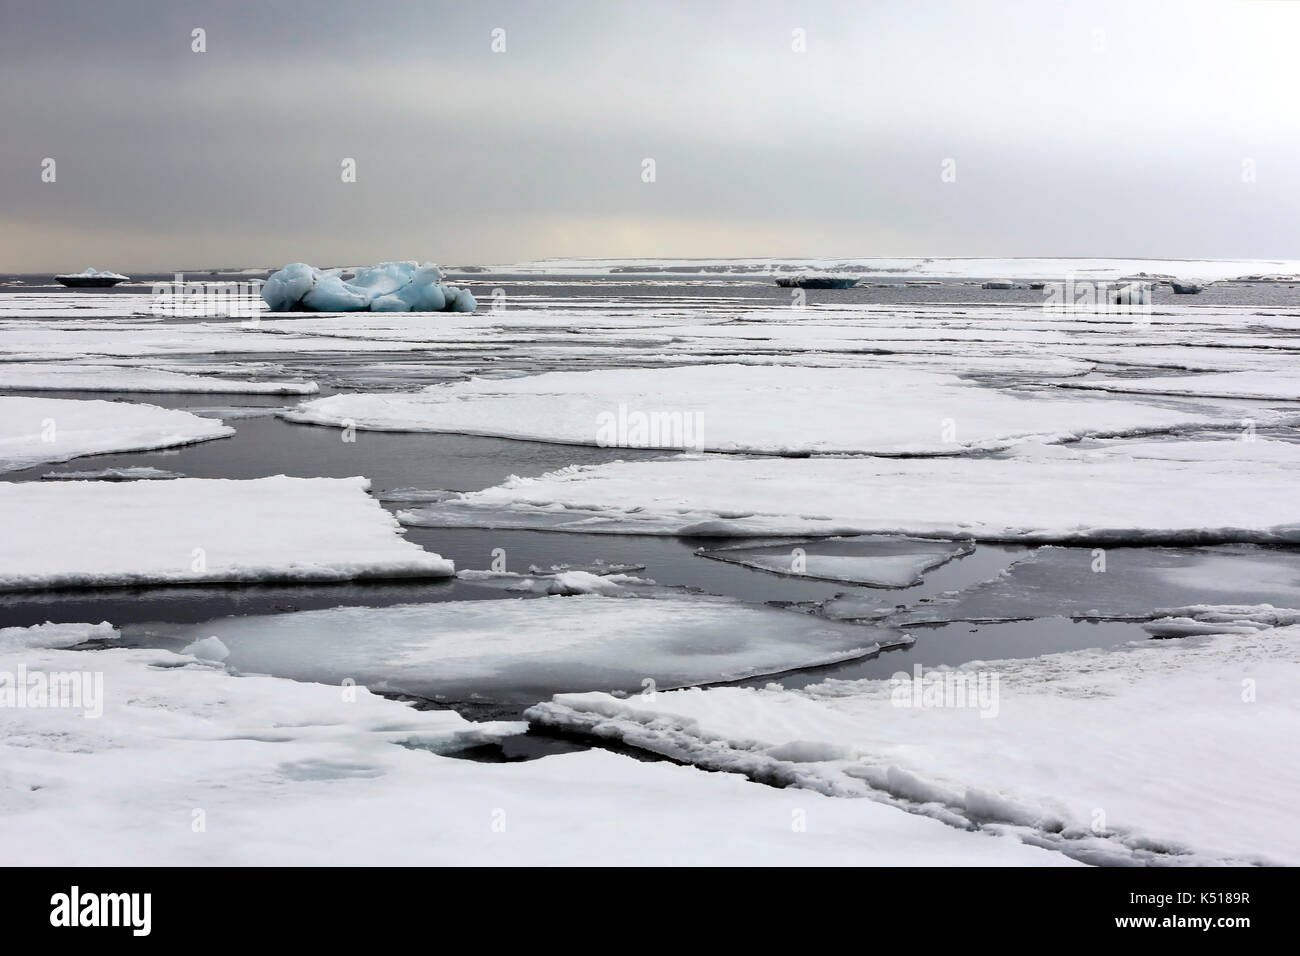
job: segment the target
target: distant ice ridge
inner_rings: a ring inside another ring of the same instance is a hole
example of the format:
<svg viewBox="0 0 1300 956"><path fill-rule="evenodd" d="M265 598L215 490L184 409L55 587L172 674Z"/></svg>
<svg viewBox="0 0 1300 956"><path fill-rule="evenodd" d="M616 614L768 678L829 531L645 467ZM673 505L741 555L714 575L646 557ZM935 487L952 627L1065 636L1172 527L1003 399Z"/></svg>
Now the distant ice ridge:
<svg viewBox="0 0 1300 956"><path fill-rule="evenodd" d="M272 274L263 286L262 296L272 311L352 312L358 311L395 312L475 312L477 304L470 291L443 284L441 273L436 265L429 263L421 265L413 261L387 262L354 270L351 279L343 280L342 269L320 270L304 263L293 263Z"/></svg>

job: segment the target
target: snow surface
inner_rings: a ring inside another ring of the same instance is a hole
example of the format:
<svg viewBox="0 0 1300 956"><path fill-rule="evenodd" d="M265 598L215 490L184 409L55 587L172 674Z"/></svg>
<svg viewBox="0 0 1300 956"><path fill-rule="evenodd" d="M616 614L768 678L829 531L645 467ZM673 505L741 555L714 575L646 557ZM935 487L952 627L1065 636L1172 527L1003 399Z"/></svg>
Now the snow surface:
<svg viewBox="0 0 1300 956"><path fill-rule="evenodd" d="M1300 790L1300 764L1293 757L1300 719L1293 688L1300 679L1300 626L1237 635L1140 642L1115 650L1088 650L1021 660L978 662L954 668L898 675L902 680L829 681L799 691L735 688L694 689L623 700L604 694L561 695L526 712L531 720L612 739L694 764L837 795L888 797L921 813L993 827L1094 863L1300 863L1300 831L1294 825L1293 795ZM938 686L936 674L954 688L997 677L995 716L935 691L928 701L916 689Z"/></svg>
<svg viewBox="0 0 1300 956"><path fill-rule="evenodd" d="M240 669L332 684L349 677L374 689L456 700L479 698L532 702L561 690L599 689L641 693L648 679L657 688L739 679L863 657L889 645L910 643L911 638L897 630L840 624L789 611L747 604L728 598L659 588L642 597L611 580L579 571L539 580L575 596L420 603L377 608L344 607L284 614L234 617L175 628L149 629L160 637L186 644L209 634L229 649L228 663Z"/></svg>
<svg viewBox="0 0 1300 956"><path fill-rule="evenodd" d="M269 276L262 289L262 297L272 311L348 312L357 311L408 312L448 311L453 312L474 312L477 304L469 291L442 284L440 271L434 264L407 261L381 263L375 266L357 269L351 279L343 280L341 269L321 270L303 263L293 263Z"/></svg>
<svg viewBox="0 0 1300 956"><path fill-rule="evenodd" d="M450 710L419 710L356 687L343 688L257 676L233 676L220 666L162 650L61 650L86 640L112 638L109 624L0 629L0 670L52 673L92 670L103 674L104 717L87 720L79 709L0 709L0 815L5 821L6 858L55 865L427 865L442 864L589 865L790 864L813 865L1063 865L1071 860L1002 836L965 832L870 801L839 801L811 792L774 790L735 777L591 750L506 765L443 757L521 732L520 722L471 723Z"/></svg>
<svg viewBox="0 0 1300 956"><path fill-rule="evenodd" d="M6 363L0 363L0 389L168 393L213 393L301 395L314 394L320 390L315 382L257 382L198 375L154 369L117 366L55 363Z"/></svg>
<svg viewBox="0 0 1300 956"><path fill-rule="evenodd" d="M142 404L102 401L0 396L0 472L21 470L38 464L63 462L80 456L167 448L233 435L235 430L218 421L186 412Z"/></svg>
<svg viewBox="0 0 1300 956"><path fill-rule="evenodd" d="M212 582L339 581L371 578L445 577L455 573L452 563L401 538L398 523L366 493L369 483L365 478L334 479L277 477L249 480L179 478L169 481L0 483L0 524L8 531L0 542L0 590Z"/></svg>
<svg viewBox="0 0 1300 956"><path fill-rule="evenodd" d="M671 368L554 372L510 379L475 379L432 386L418 393L346 393L306 402L284 416L293 421L381 430L449 432L586 445L787 454L830 453L953 454L1006 447L1026 438L1061 442L1087 435L1119 435L1171 430L1216 421L1215 417L1120 400L1082 401L1034 400L936 372L894 368L844 369L720 365Z"/></svg>

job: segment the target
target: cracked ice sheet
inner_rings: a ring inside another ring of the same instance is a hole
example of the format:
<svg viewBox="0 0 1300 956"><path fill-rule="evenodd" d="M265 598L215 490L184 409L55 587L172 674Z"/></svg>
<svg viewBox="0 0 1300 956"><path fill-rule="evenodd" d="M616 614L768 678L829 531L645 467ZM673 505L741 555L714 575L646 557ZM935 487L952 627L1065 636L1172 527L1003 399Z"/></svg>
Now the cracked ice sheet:
<svg viewBox="0 0 1300 956"><path fill-rule="evenodd" d="M109 625L66 624L0 630L0 670L102 673L103 717L89 720L76 708L0 709L0 814L6 821L6 855L12 862L60 865L317 865L545 864L1062 865L1069 859L1004 837L968 833L879 804L856 806L812 793L774 790L735 777L591 750L517 764L480 763L441 756L519 732L526 726L516 722L470 723L452 711L415 709L356 687L346 697L340 688L260 676L232 676L222 667L165 651L133 649L63 650L84 640L112 638ZM205 811L206 832L193 833L195 807ZM807 820L806 832L794 832L796 810Z"/></svg>
<svg viewBox="0 0 1300 956"><path fill-rule="evenodd" d="M0 362L0 389L55 391L90 391L172 393L212 393L302 395L313 394L319 391L315 382L257 382L168 371L151 368L133 368L117 365L98 365Z"/></svg>
<svg viewBox="0 0 1300 956"><path fill-rule="evenodd" d="M1104 391L1120 394L1141 394L1198 397L1300 401L1300 373L1293 367L1286 369L1268 369L1185 376L1166 376L1154 378L1098 379L1076 382L1052 383L1056 388Z"/></svg>
<svg viewBox="0 0 1300 956"><path fill-rule="evenodd" d="M1056 442L1094 434L1119 435L1166 431L1225 419L1120 400L1058 401L1037 393L1030 397L964 381L951 375L891 367L864 369L821 369L735 365L558 372L508 379L479 379L435 385L414 393L351 393L305 402L284 416L292 421L380 430L449 432L560 443L787 454L850 453L952 455L979 449L1003 448L1029 437ZM657 437L649 428L652 414L663 416ZM946 421L956 434L945 439Z"/></svg>
<svg viewBox="0 0 1300 956"><path fill-rule="evenodd" d="M877 533L1011 542L1074 543L1300 543L1300 500L1295 493L1295 445L1285 457L1251 456L1251 449L1289 443L1221 442L1238 447L1209 460L1129 459L1117 453L1087 458L751 459L709 456L570 467L538 477L510 479L500 485L398 514L404 524L434 527L520 528L595 533L762 537Z"/></svg>
<svg viewBox="0 0 1300 956"><path fill-rule="evenodd" d="M415 577L445 577L455 573L452 563L402 538L399 524L367 493L368 479L293 478L279 476L250 480L176 478L168 481L0 483L0 525L8 531L0 541L0 590L137 585L286 581L300 582Z"/></svg>
<svg viewBox="0 0 1300 956"><path fill-rule="evenodd" d="M347 607L273 615L231 617L183 627L151 626L137 630L152 642L162 638L179 646L215 634L231 652L225 662L242 670L271 673L281 677L337 683L348 677L382 691L451 700L490 699L530 703L559 691L593 689L641 692L648 678L659 688L743 678L854 659L879 651L882 645L909 643L912 639L898 630L844 625L793 612L707 595L659 589L649 597L594 594L485 601L421 603L380 608ZM626 589L605 579L593 579L614 595Z"/></svg>
<svg viewBox="0 0 1300 956"><path fill-rule="evenodd" d="M954 621L989 621L1057 616L1147 619L1159 616L1159 610L1197 604L1271 604L1281 607L1300 607L1300 554L1287 550L1239 546L1190 549L1174 548L1124 548L1107 550L1103 566L1091 549L1073 549L1050 546L1035 550L988 581L889 617L891 625ZM836 617L853 616L854 598L838 598L826 603L826 610Z"/></svg>
<svg viewBox="0 0 1300 956"><path fill-rule="evenodd" d="M106 401L0 396L0 472L21 470L38 464L63 462L85 455L152 450L194 443L233 435L235 430L219 421L194 415L185 411L161 408L153 405Z"/></svg>
<svg viewBox="0 0 1300 956"><path fill-rule="evenodd" d="M798 691L740 688L695 689L621 700L602 694L562 695L525 713L531 721L602 736L694 764L845 796L888 794L923 813L992 822L1092 862L1239 863L1262 861L1300 864L1300 829L1294 821L1293 797L1300 789L1300 763L1293 759L1300 715L1293 689L1300 680L1300 627L1287 627L1241 635L1138 642L1119 649L1081 651L1020 660L977 662L936 672L989 682L998 674L996 717L983 718L978 707L917 706L912 684L879 680L830 681ZM1257 699L1243 702L1243 680L1256 681Z"/></svg>

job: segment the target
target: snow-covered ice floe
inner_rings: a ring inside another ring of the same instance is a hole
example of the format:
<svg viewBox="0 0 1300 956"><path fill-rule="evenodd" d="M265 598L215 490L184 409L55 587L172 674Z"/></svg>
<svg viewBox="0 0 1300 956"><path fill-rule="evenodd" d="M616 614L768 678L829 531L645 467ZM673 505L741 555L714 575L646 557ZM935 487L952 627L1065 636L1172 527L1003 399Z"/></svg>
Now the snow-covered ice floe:
<svg viewBox="0 0 1300 956"><path fill-rule="evenodd" d="M67 274L58 274L54 276L55 280L63 285L71 287L110 287L124 281L128 281L129 277L115 272L97 270L91 266L79 273Z"/></svg>
<svg viewBox="0 0 1300 956"><path fill-rule="evenodd" d="M271 275L263 286L262 297L272 311L350 312L356 311L419 312L433 311L474 312L477 304L470 291L443 284L440 270L433 264L403 261L381 263L374 266L355 270L351 278L344 280L341 269L320 270L303 263L293 263Z"/></svg>
<svg viewBox="0 0 1300 956"><path fill-rule="evenodd" d="M0 670L15 674L70 674L88 706L0 707L0 815L6 820L6 858L55 865L319 865L544 864L1061 865L1072 861L1004 836L965 832L885 806L754 785L743 778L592 750L509 764L480 763L448 756L519 733L521 722L471 723L450 710L419 710L356 687L327 686L262 676L235 676L216 663L157 649L70 650L83 642L112 640L110 625L63 624L0 630Z"/></svg>
<svg viewBox="0 0 1300 956"><path fill-rule="evenodd" d="M0 396L0 472L21 470L38 464L63 462L84 455L154 450L225 437L234 434L235 430L219 421L194 415L188 412L149 405L120 402Z"/></svg>
<svg viewBox="0 0 1300 956"><path fill-rule="evenodd" d="M0 389L52 391L87 391L165 393L213 393L301 395L315 394L319 389L315 382L258 382L183 373L156 369L119 366L41 362L37 363L0 363Z"/></svg>
<svg viewBox="0 0 1300 956"><path fill-rule="evenodd" d="M301 582L410 577L446 577L454 573L453 563L402 538L400 526L366 491L370 483L364 478L331 479L278 476L252 480L178 478L170 481L0 483L0 524L7 532L0 540L0 590L186 583L292 581Z"/></svg>
<svg viewBox="0 0 1300 956"><path fill-rule="evenodd" d="M621 742L706 768L734 771L763 781L836 795L874 797L961 825L994 829L1093 863L1300 863L1300 832L1294 825L1293 795L1300 791L1300 765L1294 755L1300 713L1293 690L1300 678L1300 626L1178 640L1146 640L1112 650L1092 650L901 673L890 680L830 681L800 690L730 688L694 689L623 699L600 693L560 695L525 712L529 720Z"/></svg>
<svg viewBox="0 0 1300 956"><path fill-rule="evenodd" d="M231 653L225 662L242 670L334 683L350 677L374 689L454 700L483 699L534 702L560 690L596 689L629 692L739 679L855 659L913 641L903 631L830 622L796 612L740 602L734 599L662 588L628 587L621 576L607 577L574 571L537 579L537 590L557 596L520 599L433 602L382 607L343 607L283 614L232 617L176 628L148 628L152 640L160 638L183 645L208 635L217 637ZM535 580L514 574L501 583L518 585Z"/></svg>
<svg viewBox="0 0 1300 956"><path fill-rule="evenodd" d="M1164 431L1224 420L1207 415L1118 400L1059 401L976 385L947 374L896 368L845 369L734 365L712 365L669 368L553 372L511 379L477 379L431 386L417 393L351 393L310 401L285 415L293 421L382 430L449 432L586 445L786 454L829 453L921 454L945 455L1006 447L1027 438L1059 442L1087 435L1122 435Z"/></svg>
<svg viewBox="0 0 1300 956"><path fill-rule="evenodd" d="M437 527L523 528L571 532L748 537L877 533L994 541L1149 543L1300 543L1300 497L1296 496L1295 457L1250 457L1261 441L1208 443L1235 446L1230 453L1206 459L1130 458L1119 453L1089 458L883 458L743 459L710 456L571 467L537 477L514 477L497 486L398 513L404 524ZM1203 444L1167 442L1171 446Z"/></svg>

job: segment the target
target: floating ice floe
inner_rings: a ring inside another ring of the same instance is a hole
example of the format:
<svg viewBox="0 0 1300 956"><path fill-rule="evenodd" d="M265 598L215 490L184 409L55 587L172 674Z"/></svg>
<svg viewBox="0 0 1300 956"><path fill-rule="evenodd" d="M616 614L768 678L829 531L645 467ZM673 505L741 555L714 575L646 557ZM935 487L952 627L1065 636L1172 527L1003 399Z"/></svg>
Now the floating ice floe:
<svg viewBox="0 0 1300 956"><path fill-rule="evenodd" d="M350 312L354 311L413 312L437 311L474 312L477 304L468 290L442 284L440 270L433 264L404 261L381 263L375 266L355 270L351 278L344 281L341 269L321 270L303 263L293 263L271 275L263 286L262 297L272 311Z"/></svg>
<svg viewBox="0 0 1300 956"><path fill-rule="evenodd" d="M1256 605L1198 605L1164 610L1159 618L1143 625L1144 630L1157 638L1179 638L1196 635L1217 634L1251 635L1263 630L1300 624L1300 610L1274 607L1270 604Z"/></svg>
<svg viewBox="0 0 1300 956"><path fill-rule="evenodd" d="M301 395L314 394L320 390L315 382L254 382L153 369L122 366L71 364L42 362L38 363L0 363L0 389L54 391L87 391L165 393L213 393Z"/></svg>
<svg viewBox="0 0 1300 956"><path fill-rule="evenodd" d="M91 266L79 273L71 274L59 274L54 276L55 280L64 286L73 287L93 287L97 288L110 287L124 281L128 281L129 277L115 272L97 270Z"/></svg>
<svg viewBox="0 0 1300 956"><path fill-rule="evenodd" d="M178 648L206 636L216 636L230 652L225 662L241 670L333 684L349 677L377 690L454 700L484 699L532 702L562 690L600 689L633 692L744 678L854 659L913 640L899 630L841 624L790 611L739 602L733 599L645 586L624 592L618 579L570 571L557 578L540 578L544 593L558 583L566 596L410 604L378 608L346 607L283 614L234 617L178 627L148 628L149 640L176 641Z"/></svg>
<svg viewBox="0 0 1300 956"><path fill-rule="evenodd" d="M234 429L215 420L194 415L188 412L143 404L89 400L56 399L0 396L0 472L19 470L40 464L61 462L85 455L155 450L234 435Z"/></svg>
<svg viewBox="0 0 1300 956"><path fill-rule="evenodd" d="M1237 456L1190 461L1114 456L1097 460L1045 458L882 458L748 459L698 457L571 467L534 478L512 478L501 485L399 513L403 523L435 527L523 528L572 532L755 537L881 533L995 541L1059 543L1300 543L1300 510L1294 459L1251 458L1256 442L1238 441Z"/></svg>
<svg viewBox="0 0 1300 956"><path fill-rule="evenodd" d="M306 402L284 416L292 421L380 430L448 432L585 445L786 454L849 453L950 455L1006 447L1028 438L1058 442L1088 435L1122 435L1162 431L1225 420L1214 416L1116 400L1078 401L1028 400L1022 395L970 383L951 375L899 368L829 369L735 365L710 365L669 368L553 372L510 379L475 379L431 386L417 393L347 393Z"/></svg>
<svg viewBox="0 0 1300 956"><path fill-rule="evenodd" d="M110 468L82 471L50 472L41 476L41 480L64 481L125 481L148 480L166 480L186 477L183 473L164 470L148 466L139 466L135 467Z"/></svg>
<svg viewBox="0 0 1300 956"><path fill-rule="evenodd" d="M233 676L222 666L165 651L140 649L66 650L69 646L113 637L111 626L74 624L0 630L0 670L13 674L100 676L102 718L87 720L84 707L0 708L0 813L6 821L6 858L56 865L300 865L565 864L1063 865L1066 857L1004 837L969 833L871 801L839 801L806 791L780 791L728 775L590 750L521 763L485 763L448 757L523 732L522 721L471 723L451 710L419 710L356 686L328 686L260 676Z"/></svg>
<svg viewBox="0 0 1300 956"><path fill-rule="evenodd" d="M900 673L894 680L830 681L798 691L732 688L696 689L620 699L604 694L561 695L526 712L528 719L561 729L603 737L702 767L841 796L874 796L934 817L1009 833L1093 863L1300 863L1300 832L1294 825L1293 795L1300 790L1300 764L1294 758L1300 715L1293 689L1300 680L1300 626L1177 641L1142 641L1117 649L1084 651Z"/></svg>
<svg viewBox="0 0 1300 956"><path fill-rule="evenodd" d="M782 575L883 588L904 588L920 583L926 572L974 551L971 544L895 537L862 536L856 537L808 540L795 539L773 543L749 543L697 551L699 556Z"/></svg>
<svg viewBox="0 0 1300 956"><path fill-rule="evenodd" d="M445 577L454 574L453 563L402 538L399 524L365 492L370 483L364 478L335 479L275 477L249 480L179 478L169 481L0 483L0 525L8 531L0 541L0 590L136 585L285 581L302 582L413 577Z"/></svg>

